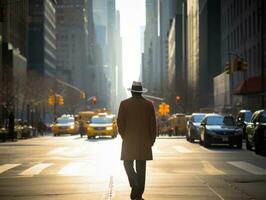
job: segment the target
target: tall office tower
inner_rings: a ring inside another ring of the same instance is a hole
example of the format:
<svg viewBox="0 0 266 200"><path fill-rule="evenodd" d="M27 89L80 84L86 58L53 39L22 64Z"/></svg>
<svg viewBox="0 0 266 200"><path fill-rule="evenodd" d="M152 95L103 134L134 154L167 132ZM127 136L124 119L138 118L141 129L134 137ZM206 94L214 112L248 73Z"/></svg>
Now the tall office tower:
<svg viewBox="0 0 266 200"><path fill-rule="evenodd" d="M29 22L28 45L28 68L35 70L43 74L50 76L55 76L56 72L56 10L55 8L56 4L56 0L29 0Z"/></svg>

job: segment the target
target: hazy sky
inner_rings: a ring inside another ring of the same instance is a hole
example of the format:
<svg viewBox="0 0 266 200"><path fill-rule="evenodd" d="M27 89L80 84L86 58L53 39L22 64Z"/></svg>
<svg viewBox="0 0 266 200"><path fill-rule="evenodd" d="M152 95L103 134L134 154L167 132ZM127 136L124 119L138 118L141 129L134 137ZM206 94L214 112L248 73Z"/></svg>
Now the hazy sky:
<svg viewBox="0 0 266 200"><path fill-rule="evenodd" d="M140 69L141 59L141 48L140 31L140 27L145 25L145 0L116 0L116 9L120 11L121 34L122 38L123 46L123 83L126 88L131 87L132 81L135 80L139 80Z"/></svg>

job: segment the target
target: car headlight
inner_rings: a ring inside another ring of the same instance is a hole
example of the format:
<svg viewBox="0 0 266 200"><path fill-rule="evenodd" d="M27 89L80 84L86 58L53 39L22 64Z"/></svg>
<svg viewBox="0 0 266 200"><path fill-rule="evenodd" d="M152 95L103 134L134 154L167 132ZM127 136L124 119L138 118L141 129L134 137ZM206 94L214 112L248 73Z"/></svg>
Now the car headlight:
<svg viewBox="0 0 266 200"><path fill-rule="evenodd" d="M110 127L106 127L106 130L112 130L114 128Z"/></svg>
<svg viewBox="0 0 266 200"><path fill-rule="evenodd" d="M73 124L72 126L71 124L70 129L74 129L75 128Z"/></svg>

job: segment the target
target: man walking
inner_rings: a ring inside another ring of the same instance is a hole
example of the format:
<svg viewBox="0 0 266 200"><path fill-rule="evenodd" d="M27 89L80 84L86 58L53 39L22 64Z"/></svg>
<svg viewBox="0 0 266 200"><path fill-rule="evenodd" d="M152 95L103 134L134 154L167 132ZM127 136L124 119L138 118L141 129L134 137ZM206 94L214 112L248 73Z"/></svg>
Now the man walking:
<svg viewBox="0 0 266 200"><path fill-rule="evenodd" d="M140 82L133 82L131 89L129 88L133 96L121 102L119 109L117 122L118 124L118 131L121 136L123 141L122 144L121 160L124 160L124 167L127 174L131 190L130 199L143 200L142 195L144 192L145 186L146 164L146 160L151 160L153 159L151 146L152 147L155 141L156 137L156 120L154 108L152 103L142 97L142 93L146 92L148 89L143 88ZM135 163L135 170L134 167L134 161Z"/></svg>

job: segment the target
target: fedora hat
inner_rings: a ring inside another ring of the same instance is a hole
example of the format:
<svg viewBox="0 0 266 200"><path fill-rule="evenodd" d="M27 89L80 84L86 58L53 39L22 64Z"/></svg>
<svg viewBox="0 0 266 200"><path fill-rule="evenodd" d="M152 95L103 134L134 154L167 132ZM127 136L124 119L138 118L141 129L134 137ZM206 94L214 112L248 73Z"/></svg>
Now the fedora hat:
<svg viewBox="0 0 266 200"><path fill-rule="evenodd" d="M143 88L141 82L133 81L131 88L128 88L129 91L134 92L140 93L144 93L148 91L146 88Z"/></svg>

